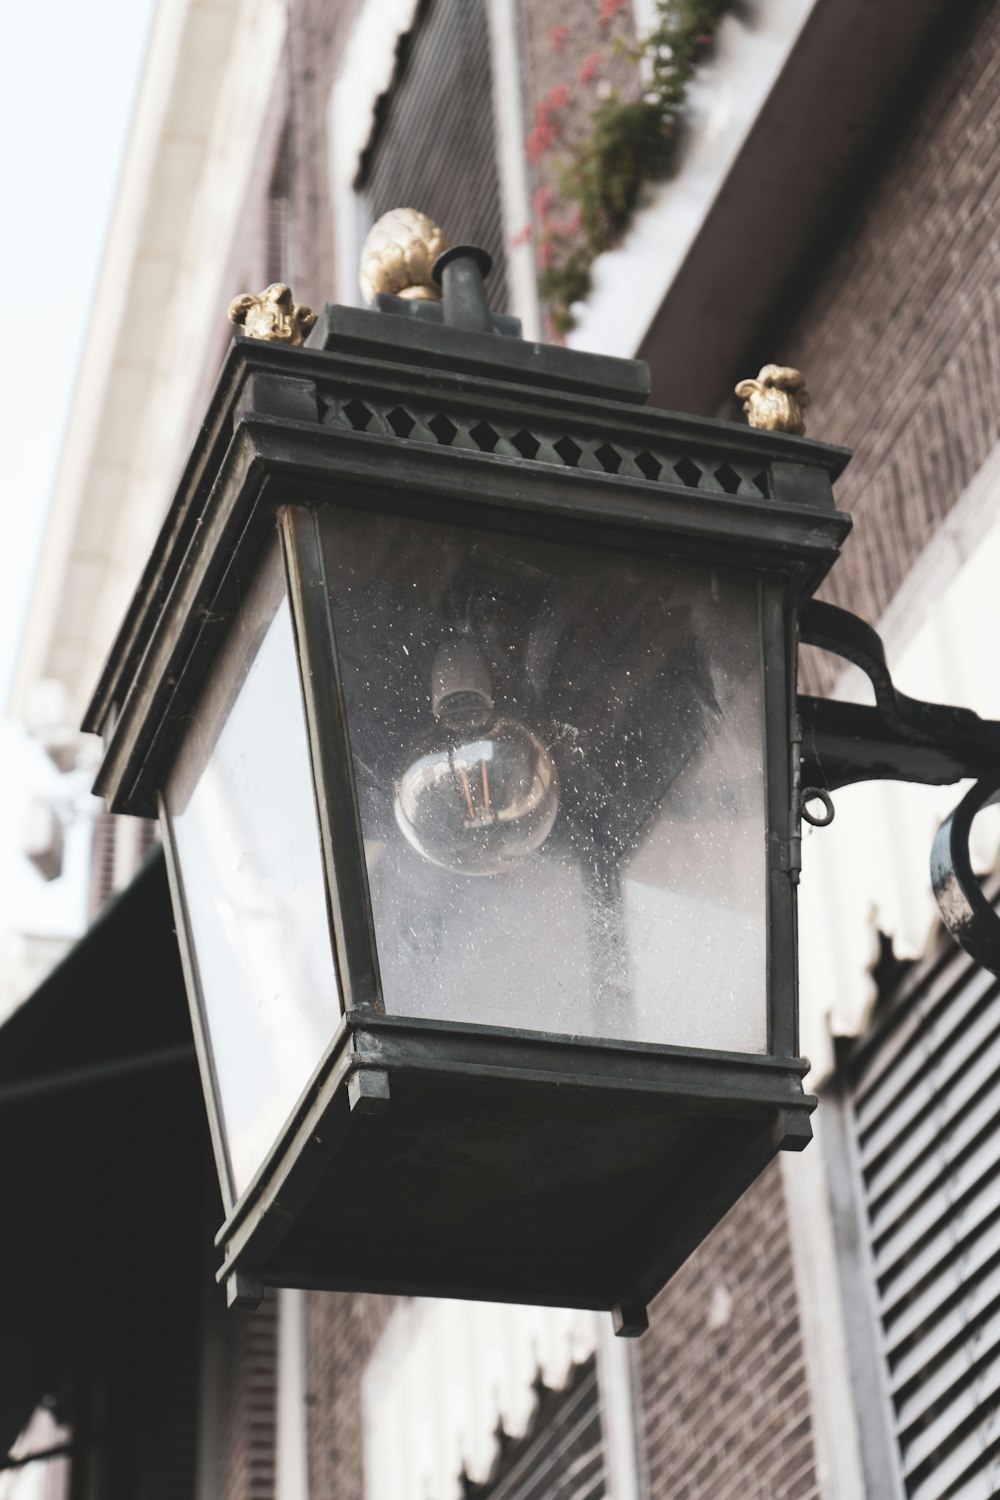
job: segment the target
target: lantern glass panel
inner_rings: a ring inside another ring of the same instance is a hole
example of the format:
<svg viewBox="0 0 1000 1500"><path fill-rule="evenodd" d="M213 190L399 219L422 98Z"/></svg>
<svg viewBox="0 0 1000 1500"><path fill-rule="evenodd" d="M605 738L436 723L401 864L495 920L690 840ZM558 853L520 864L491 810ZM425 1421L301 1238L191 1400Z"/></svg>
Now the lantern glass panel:
<svg viewBox="0 0 1000 1500"><path fill-rule="evenodd" d="M579 1036L759 1052L767 1048L765 814L759 583L735 571L338 508L321 513L324 541L386 1012Z"/></svg>
<svg viewBox="0 0 1000 1500"><path fill-rule="evenodd" d="M340 1019L340 998L331 947L317 819L295 645L278 547L275 543L239 610L194 711L165 789L164 804L184 896L189 942L195 966L233 1184L237 1197L251 1180L326 1049Z"/></svg>

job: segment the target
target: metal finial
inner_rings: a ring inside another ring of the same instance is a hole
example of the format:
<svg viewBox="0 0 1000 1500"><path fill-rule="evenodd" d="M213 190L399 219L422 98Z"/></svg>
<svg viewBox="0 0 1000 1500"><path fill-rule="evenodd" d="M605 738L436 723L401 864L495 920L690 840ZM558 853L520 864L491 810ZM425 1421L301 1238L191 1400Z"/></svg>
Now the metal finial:
<svg viewBox="0 0 1000 1500"><path fill-rule="evenodd" d="M252 338L300 346L316 321L316 314L306 306L294 304L291 290L285 283L273 283L258 295L244 294L233 300L228 311L229 320L242 327L245 335Z"/></svg>
<svg viewBox="0 0 1000 1500"><path fill-rule="evenodd" d="M378 293L389 293L410 300L440 300L441 293L431 277L435 260L448 248L448 242L439 227L423 213L411 208L397 208L386 213L372 226L362 248L359 280L362 292L368 302L373 303Z"/></svg>
<svg viewBox="0 0 1000 1500"><path fill-rule="evenodd" d="M805 377L796 369L767 364L760 371L756 379L742 380L735 388L735 394L744 400L744 410L752 427L801 435L805 433L803 409L810 404L810 397L805 385Z"/></svg>

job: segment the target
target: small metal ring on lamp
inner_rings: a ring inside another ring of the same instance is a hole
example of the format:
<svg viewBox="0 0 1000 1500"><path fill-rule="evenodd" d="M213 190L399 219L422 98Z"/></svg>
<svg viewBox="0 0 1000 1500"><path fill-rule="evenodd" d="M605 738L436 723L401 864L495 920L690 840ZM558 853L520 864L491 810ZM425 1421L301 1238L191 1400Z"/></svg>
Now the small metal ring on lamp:
<svg viewBox="0 0 1000 1500"><path fill-rule="evenodd" d="M809 824L816 827L828 827L834 819L836 810L830 794L824 789L812 787L807 787L800 793L800 815ZM824 816L818 816L808 810L808 803L815 800L821 801L826 812Z"/></svg>

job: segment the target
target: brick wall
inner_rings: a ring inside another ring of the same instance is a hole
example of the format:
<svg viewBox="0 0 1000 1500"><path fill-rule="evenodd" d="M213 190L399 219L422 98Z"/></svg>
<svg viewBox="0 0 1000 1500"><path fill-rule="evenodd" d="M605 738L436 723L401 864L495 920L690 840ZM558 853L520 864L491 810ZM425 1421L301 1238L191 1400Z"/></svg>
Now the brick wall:
<svg viewBox="0 0 1000 1500"><path fill-rule="evenodd" d="M363 1295L315 1293L309 1295L307 1313L307 1376L309 1472L309 1495L347 1500L363 1500L363 1434L360 1384L366 1365L395 1305L395 1298Z"/></svg>
<svg viewBox="0 0 1000 1500"><path fill-rule="evenodd" d="M662 1292L650 1309L650 1328L640 1342L641 1399L650 1500L811 1500L819 1495L814 1464L809 1397L781 1172L778 1163L771 1166Z"/></svg>
<svg viewBox="0 0 1000 1500"><path fill-rule="evenodd" d="M226 253L222 287L229 299L244 291L260 291L272 278L268 255L269 192L282 139L288 131L290 194L290 259L284 272L297 301L317 309L332 299L334 286L334 253L328 141L328 103L342 52L360 0L339 0L335 6L320 0L289 0L286 41L257 150L258 171L253 172L239 217L239 231ZM189 420L188 442L194 439L233 333L222 307L217 325L211 331Z"/></svg>
<svg viewBox="0 0 1000 1500"><path fill-rule="evenodd" d="M888 163L859 204L830 265L818 277L775 356L805 370L814 397L809 435L850 446L856 455L837 488L838 504L858 513L860 524L823 593L876 622L919 555L997 441L1000 424L1000 149L996 103L1000 77L1000 8L982 1L950 15L950 51L938 52L931 81L913 88Z"/></svg>
<svg viewBox="0 0 1000 1500"><path fill-rule="evenodd" d="M229 1312L221 1325L225 1340L219 1389L223 1396L218 1447L218 1493L221 1500L275 1500L277 1337L278 1304L276 1294L269 1290L256 1312Z"/></svg>
<svg viewBox="0 0 1000 1500"><path fill-rule="evenodd" d="M768 1170L661 1294L650 1310L650 1329L639 1344L642 1426L651 1500L815 1500L819 1495L815 1474L809 1399L781 1174L777 1165ZM395 1304L392 1298L314 1293L308 1303L308 1373L310 1494L337 1496L337 1500L364 1500L361 1378Z"/></svg>
<svg viewBox="0 0 1000 1500"><path fill-rule="evenodd" d="M820 264L774 354L806 370L814 395L811 434L854 446L856 457L838 490L840 502L865 519L829 585L828 594L875 620L997 439L1000 405L1000 146L992 126L1000 60L1000 11L991 3L978 3L932 82L914 96L896 144L827 264ZM651 1308L651 1329L639 1345L642 1419L652 1500L805 1500L818 1495L807 1384L781 1175L772 1167L681 1271ZM287 61L291 103L296 260L294 282L297 297L321 305L333 285L333 250L328 187L326 109L337 56L356 5L300 0L292 7ZM360 1382L362 1371L392 1308L392 1299L314 1294L309 1301L310 1493L363 1500ZM587 49L578 10L559 0L521 8L528 113L558 83L575 79ZM227 1500L244 1494L248 1470L226 1485ZM549 183L550 164L536 163L535 187ZM562 42L552 42L553 27L570 28Z"/></svg>

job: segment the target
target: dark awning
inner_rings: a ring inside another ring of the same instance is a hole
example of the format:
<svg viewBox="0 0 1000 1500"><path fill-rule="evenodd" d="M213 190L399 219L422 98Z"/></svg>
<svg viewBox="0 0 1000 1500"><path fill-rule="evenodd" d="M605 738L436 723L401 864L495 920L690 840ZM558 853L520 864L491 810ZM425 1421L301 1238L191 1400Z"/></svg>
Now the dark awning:
<svg viewBox="0 0 1000 1500"><path fill-rule="evenodd" d="M5 1453L42 1395L55 1391L72 1406L75 1383L94 1362L140 1271L148 1244L172 1240L174 1228L204 1225L207 1131L162 854L156 853L27 1001L0 1028L0 1454Z"/></svg>

